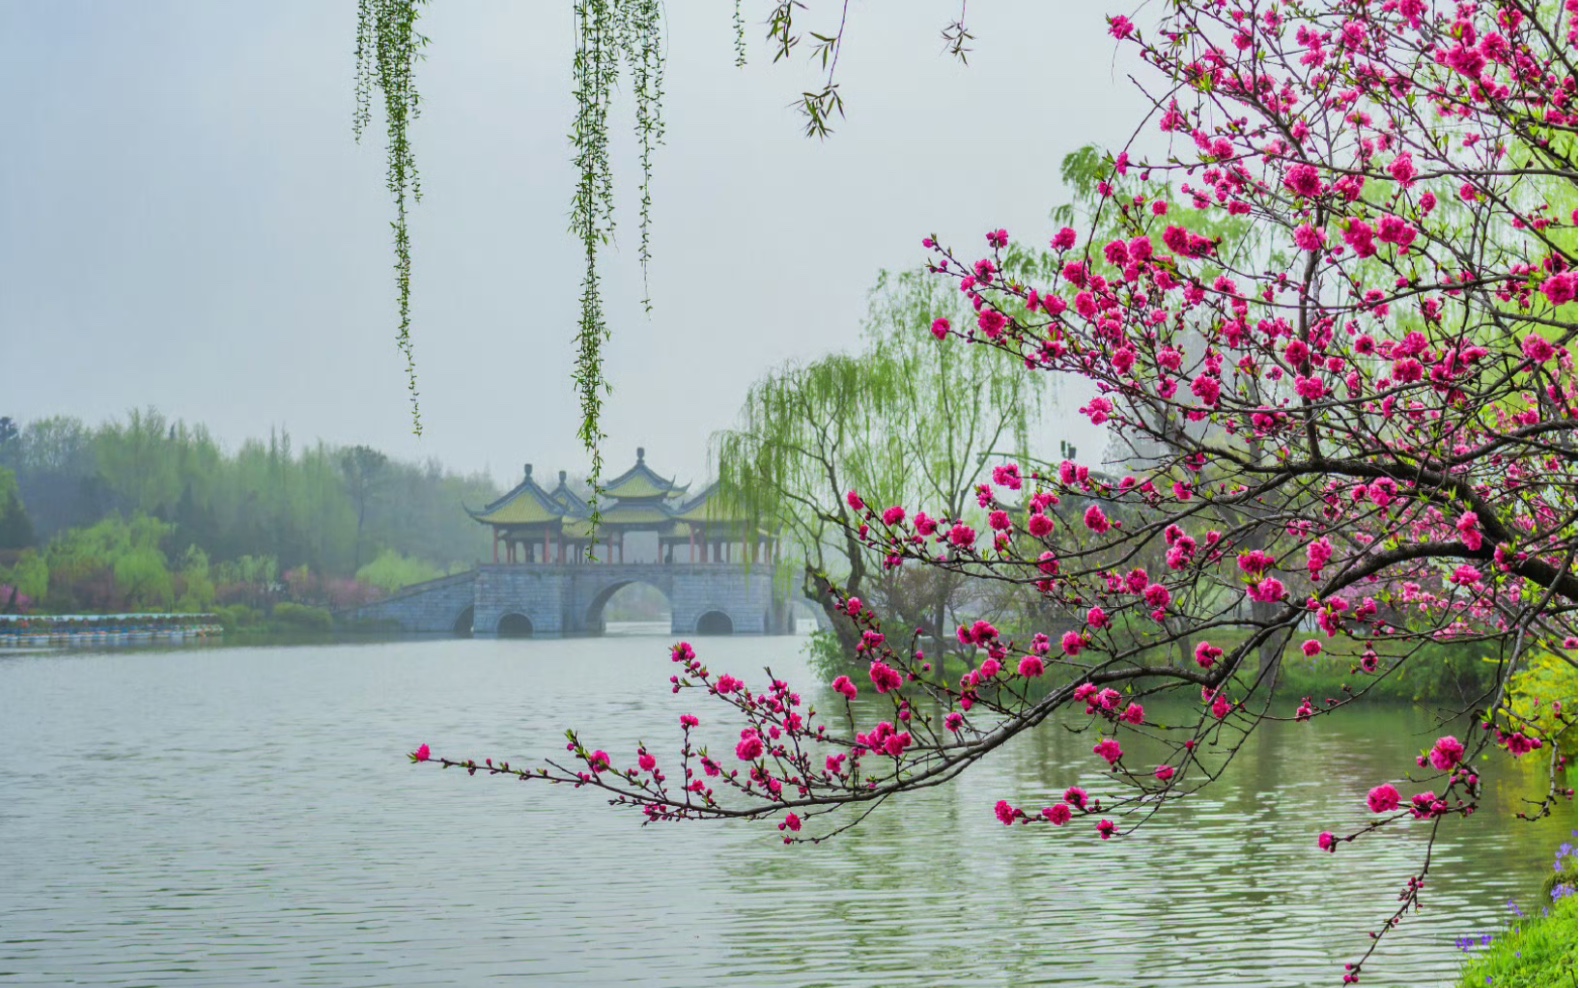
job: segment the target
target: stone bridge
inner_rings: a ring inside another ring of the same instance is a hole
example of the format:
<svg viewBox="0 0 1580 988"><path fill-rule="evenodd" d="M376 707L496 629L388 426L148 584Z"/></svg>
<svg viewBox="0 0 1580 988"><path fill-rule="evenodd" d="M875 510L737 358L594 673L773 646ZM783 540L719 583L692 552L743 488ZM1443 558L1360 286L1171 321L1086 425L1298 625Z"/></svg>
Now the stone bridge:
<svg viewBox="0 0 1580 988"><path fill-rule="evenodd" d="M595 563L566 565L488 565L405 589L384 600L336 615L347 623L375 622L398 625L403 631L485 636L548 637L601 634L604 629L603 607L618 590L632 583L646 583L661 591L670 603L672 634L786 634L794 629L790 602L775 590L771 569L734 563Z"/></svg>

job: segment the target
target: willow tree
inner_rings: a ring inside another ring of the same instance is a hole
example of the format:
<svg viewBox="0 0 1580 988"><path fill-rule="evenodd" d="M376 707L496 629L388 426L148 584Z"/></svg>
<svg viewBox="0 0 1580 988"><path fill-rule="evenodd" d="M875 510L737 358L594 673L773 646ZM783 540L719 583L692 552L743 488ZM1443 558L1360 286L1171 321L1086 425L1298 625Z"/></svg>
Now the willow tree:
<svg viewBox="0 0 1580 988"><path fill-rule="evenodd" d="M1043 383L984 353L957 354L940 347L929 331L947 308L957 306L956 319L966 314L932 279L914 271L896 276L881 274L872 294L860 353L830 355L810 363L788 366L765 377L750 390L735 427L714 436L723 498L759 529L780 532L791 546L790 563L807 599L823 609L847 650L853 649L860 635L840 602L853 596L878 601L899 619L941 637L961 579L911 575L870 559L857 534L861 523L844 496L854 486L886 504L929 502L945 516L957 518L979 513L975 490L991 457L1023 455L1049 393Z"/></svg>

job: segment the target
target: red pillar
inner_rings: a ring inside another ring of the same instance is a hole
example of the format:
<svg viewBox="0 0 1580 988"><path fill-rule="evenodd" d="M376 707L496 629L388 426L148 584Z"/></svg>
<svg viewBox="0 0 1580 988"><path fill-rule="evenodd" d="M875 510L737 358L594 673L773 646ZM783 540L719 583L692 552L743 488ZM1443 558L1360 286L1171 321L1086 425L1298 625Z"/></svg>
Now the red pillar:
<svg viewBox="0 0 1580 988"><path fill-rule="evenodd" d="M497 565L499 562L499 534L496 528L493 533L493 563Z"/></svg>

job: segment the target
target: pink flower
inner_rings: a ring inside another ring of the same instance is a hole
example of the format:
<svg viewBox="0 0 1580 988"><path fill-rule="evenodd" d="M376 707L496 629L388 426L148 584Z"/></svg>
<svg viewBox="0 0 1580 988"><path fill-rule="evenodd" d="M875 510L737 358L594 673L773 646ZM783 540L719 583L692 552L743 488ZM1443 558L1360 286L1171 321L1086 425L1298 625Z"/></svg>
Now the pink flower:
<svg viewBox="0 0 1580 988"><path fill-rule="evenodd" d="M1412 160L1410 153L1406 152L1398 155L1388 166L1388 171L1393 178L1406 187L1410 186L1417 173Z"/></svg>
<svg viewBox="0 0 1580 988"><path fill-rule="evenodd" d="M1322 250L1326 241L1326 231L1308 224L1303 224L1295 230L1295 242L1298 248L1305 251L1314 252Z"/></svg>
<svg viewBox="0 0 1580 988"><path fill-rule="evenodd" d="M1370 224L1363 220L1352 218L1347 221L1343 234L1343 239L1355 252L1358 257L1365 258L1376 255L1376 248L1373 242L1374 229Z"/></svg>
<svg viewBox="0 0 1580 988"><path fill-rule="evenodd" d="M754 730L749 728L743 730L735 750L738 759L749 762L754 761L762 756L765 750L765 745L760 735Z"/></svg>
<svg viewBox="0 0 1580 988"><path fill-rule="evenodd" d="M989 514L989 524L992 529L997 530L1007 530L1012 526L1008 513L1002 510L996 510Z"/></svg>
<svg viewBox="0 0 1580 988"><path fill-rule="evenodd" d="M1309 639L1302 643L1301 649L1303 654L1308 658L1317 656L1322 650L1322 646L1320 642L1314 639Z"/></svg>
<svg viewBox="0 0 1580 988"><path fill-rule="evenodd" d="M1101 741L1093 748L1093 752L1106 761L1111 765L1115 765L1121 758L1123 753L1120 744L1114 738L1106 738Z"/></svg>
<svg viewBox="0 0 1580 988"><path fill-rule="evenodd" d="M1108 840L1116 832L1117 828L1112 821L1105 818L1099 821L1096 825L1096 829L1101 839Z"/></svg>
<svg viewBox="0 0 1580 988"><path fill-rule="evenodd" d="M1072 817L1072 813L1068 805L1060 803L1042 809L1042 817L1055 826L1062 826L1068 823Z"/></svg>
<svg viewBox="0 0 1580 988"><path fill-rule="evenodd" d="M1083 521L1087 528L1099 534L1106 533L1110 527L1110 522L1099 505L1093 504L1088 507L1083 516Z"/></svg>
<svg viewBox="0 0 1580 988"><path fill-rule="evenodd" d="M784 820L783 827L793 832L799 832L802 827L802 822L798 815L793 812L788 812Z"/></svg>
<svg viewBox="0 0 1580 988"><path fill-rule="evenodd" d="M602 750L595 750L587 759L589 767L596 773L609 769L611 763L609 754Z"/></svg>
<svg viewBox="0 0 1580 988"><path fill-rule="evenodd" d="M942 340L947 336L951 329L951 324L949 319L940 317L934 320L931 326L931 332L937 339Z"/></svg>
<svg viewBox="0 0 1580 988"><path fill-rule="evenodd" d="M1195 658L1199 666L1203 668L1210 668L1223 653L1223 649L1216 647L1205 641L1201 641L1195 648Z"/></svg>
<svg viewBox="0 0 1580 988"><path fill-rule="evenodd" d="M1483 543L1483 537L1481 533L1477 515L1471 511L1466 511L1458 519L1455 526L1461 537L1462 542L1472 551L1479 550Z"/></svg>
<svg viewBox="0 0 1580 988"><path fill-rule="evenodd" d="M1146 587L1143 593L1143 598L1150 607L1157 608L1164 608L1170 603L1171 595L1167 588L1158 583L1152 583Z"/></svg>
<svg viewBox="0 0 1580 988"><path fill-rule="evenodd" d="M1154 773L1155 777L1160 781L1165 782L1169 781L1175 775L1175 770L1172 766L1166 765L1160 765Z"/></svg>
<svg viewBox="0 0 1580 988"><path fill-rule="evenodd" d="M1005 328L1008 324L1008 319L999 311L989 308L982 311L978 317L978 325L989 339L997 339L1002 335Z"/></svg>
<svg viewBox="0 0 1580 988"><path fill-rule="evenodd" d="M833 680L831 686L833 690L843 696L848 700L855 698L858 691L856 686L850 678L846 675L842 675Z"/></svg>
<svg viewBox="0 0 1580 988"><path fill-rule="evenodd" d="M1101 629L1107 627L1109 623L1109 617L1105 611L1099 606L1094 606L1088 611L1087 620L1088 625L1095 629Z"/></svg>
<svg viewBox="0 0 1580 988"><path fill-rule="evenodd" d="M855 490L847 491L846 498L847 503L852 510L861 511L865 506L863 501Z"/></svg>
<svg viewBox="0 0 1580 988"><path fill-rule="evenodd" d="M656 758L647 752L640 752L638 759L638 764L641 770L649 772L653 771L657 766Z"/></svg>
<svg viewBox="0 0 1580 988"><path fill-rule="evenodd" d="M1385 215L1379 220L1378 231L1378 238L1384 242L1395 244L1401 247L1407 247L1416 239L1418 232L1414 227L1400 217L1393 215Z"/></svg>
<svg viewBox="0 0 1580 988"><path fill-rule="evenodd" d="M1463 586L1472 586L1480 582L1482 573L1473 566L1466 564L1457 567L1450 575L1449 580L1452 584Z"/></svg>
<svg viewBox="0 0 1580 988"><path fill-rule="evenodd" d="M1143 723L1145 715L1143 705L1133 702L1128 704L1126 708L1119 717L1121 721L1134 725L1139 725Z"/></svg>
<svg viewBox="0 0 1580 988"><path fill-rule="evenodd" d="M1369 791L1367 798L1367 804L1371 812L1376 813L1390 812L1398 808L1400 804L1400 795L1393 785L1382 784Z"/></svg>
<svg viewBox="0 0 1580 988"><path fill-rule="evenodd" d="M1320 400L1324 395L1326 391L1324 383L1314 375L1309 377L1297 375L1295 381L1296 391L1299 396L1308 400Z"/></svg>
<svg viewBox="0 0 1580 988"><path fill-rule="evenodd" d="M1233 708L1232 704L1224 695L1219 694L1214 700L1211 706L1211 710L1215 718L1219 720L1226 718Z"/></svg>
<svg viewBox="0 0 1580 988"><path fill-rule="evenodd" d="M1318 845L1320 849L1331 853L1335 850L1337 841L1334 835L1330 832L1325 831L1319 834Z"/></svg>
<svg viewBox="0 0 1580 988"><path fill-rule="evenodd" d="M898 506L893 506L885 511L882 517L885 525L893 526L904 522L907 516L906 510L902 507Z"/></svg>
<svg viewBox="0 0 1580 988"><path fill-rule="evenodd" d="M1216 404L1220 396L1221 390L1221 383L1216 379L1206 374L1202 374L1192 381L1191 390L1205 405L1211 406Z"/></svg>
<svg viewBox="0 0 1580 988"><path fill-rule="evenodd" d="M1039 677L1045 673L1045 667L1043 661L1039 657L1028 655L1021 659L1018 666L1018 674L1027 679Z"/></svg>
<svg viewBox="0 0 1580 988"><path fill-rule="evenodd" d="M996 803L994 810L996 816L1005 826L1009 826L1013 824L1019 813L1014 807L1005 800L1001 800Z"/></svg>
<svg viewBox="0 0 1580 988"><path fill-rule="evenodd" d="M1052 520L1042 513L1032 513L1028 520L1028 530L1032 536L1040 538L1044 537L1051 533L1054 527Z"/></svg>
<svg viewBox="0 0 1580 988"><path fill-rule="evenodd" d="M1465 750L1464 745L1454 736L1443 736L1435 743L1429 755L1432 766L1440 771L1448 771L1462 760Z"/></svg>
<svg viewBox="0 0 1580 988"><path fill-rule="evenodd" d="M1074 631L1066 631L1061 638L1061 646L1064 652L1072 657L1079 655L1085 645L1085 641L1080 634Z"/></svg>
<svg viewBox="0 0 1580 988"><path fill-rule="evenodd" d="M1064 802L1069 805L1084 810L1087 804L1088 795L1085 790L1079 787L1072 786L1066 790L1063 796Z"/></svg>
<svg viewBox="0 0 1580 988"><path fill-rule="evenodd" d="M1114 38L1122 40L1130 35L1134 29L1133 23L1124 15L1117 15L1109 18L1110 27L1109 32Z"/></svg>
<svg viewBox="0 0 1580 988"><path fill-rule="evenodd" d="M682 714L679 719L680 723L683 728L693 728L699 726L699 720L695 715L689 714Z"/></svg>
<svg viewBox="0 0 1580 988"><path fill-rule="evenodd" d="M1577 272L1571 271L1552 276L1542 284L1541 290L1551 303L1556 306L1572 301L1577 297Z"/></svg>
<svg viewBox="0 0 1580 988"><path fill-rule="evenodd" d="M903 678L900 673L880 660L876 660L870 666L869 675L878 693L882 694L899 689L903 684Z"/></svg>
<svg viewBox="0 0 1580 988"><path fill-rule="evenodd" d="M1556 351L1550 342L1538 334L1533 333L1527 336L1522 343L1522 351L1527 358L1537 363L1545 363L1555 357Z"/></svg>
<svg viewBox="0 0 1580 988"><path fill-rule="evenodd" d="M1319 173L1315 167L1307 164L1298 164L1291 167L1285 175L1284 183L1287 188L1298 196L1309 198L1319 195L1323 189Z"/></svg>
<svg viewBox="0 0 1580 988"><path fill-rule="evenodd" d="M1248 595L1254 601L1266 603L1273 603L1282 599L1286 591L1284 586L1279 579L1269 577L1261 580L1248 588Z"/></svg>
<svg viewBox="0 0 1580 988"><path fill-rule="evenodd" d="M1060 229L1051 241L1050 246L1055 250L1067 250L1073 247L1077 241L1077 232L1068 226Z"/></svg>
<svg viewBox="0 0 1580 988"><path fill-rule="evenodd" d="M950 712L945 718L945 728L951 732L957 733L962 729L964 722L964 716L959 712Z"/></svg>
<svg viewBox="0 0 1580 988"><path fill-rule="evenodd" d="M411 757L418 762L424 762L429 760L431 756L431 751L428 744L422 743L418 747Z"/></svg>

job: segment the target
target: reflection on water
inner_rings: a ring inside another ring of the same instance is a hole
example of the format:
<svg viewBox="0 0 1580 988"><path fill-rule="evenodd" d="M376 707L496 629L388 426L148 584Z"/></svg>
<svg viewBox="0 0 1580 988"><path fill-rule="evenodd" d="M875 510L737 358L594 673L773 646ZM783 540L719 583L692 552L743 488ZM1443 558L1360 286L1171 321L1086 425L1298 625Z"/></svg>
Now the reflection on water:
<svg viewBox="0 0 1580 988"><path fill-rule="evenodd" d="M1365 789L1400 774L1439 731L1426 712L1361 712L1309 725L1270 725L1214 789L1162 813L1136 838L1100 843L1087 827L1003 829L990 811L998 797L1037 807L1074 782L1104 792L1089 737L1054 727L1022 739L955 784L887 805L840 841L817 847L782 847L772 826L699 824L646 827L590 794L414 768L401 755L424 739L442 753L504 756L519 762L560 750L566 725L612 751L632 751L639 738L661 751L688 699L670 696L664 636L559 641L462 641L0 658L0 983L24 985L474 985L509 979L537 984L745 985L1304 985L1330 982L1388 908L1421 849L1422 828L1406 828L1331 856L1315 849L1315 831L1362 821ZM1368 969L1367 984L1445 984L1458 968L1454 937L1499 926L1508 897L1527 898L1573 820L1518 824L1508 818L1505 804L1445 829L1423 911ZM713 669L747 673L765 666L805 682L797 639L707 639L700 650Z"/></svg>

